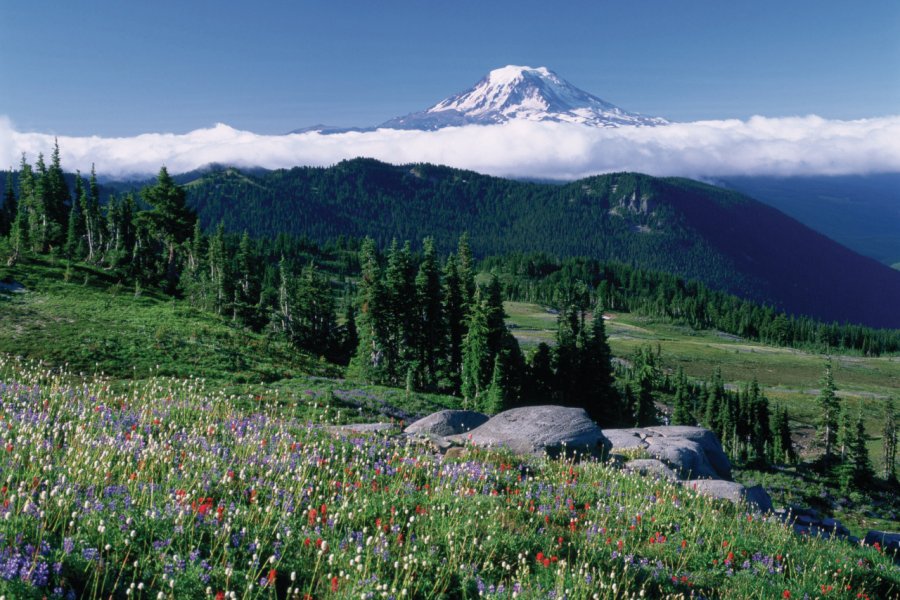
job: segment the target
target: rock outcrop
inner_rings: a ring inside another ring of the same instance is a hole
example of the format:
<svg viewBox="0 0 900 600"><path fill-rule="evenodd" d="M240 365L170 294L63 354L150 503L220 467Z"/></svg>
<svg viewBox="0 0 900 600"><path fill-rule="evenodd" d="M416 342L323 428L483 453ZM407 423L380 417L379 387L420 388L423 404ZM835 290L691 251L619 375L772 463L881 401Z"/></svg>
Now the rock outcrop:
<svg viewBox="0 0 900 600"><path fill-rule="evenodd" d="M662 462L678 474L680 479L731 479L731 464L714 433L704 428L683 426L664 426L658 427L622 429L607 429L602 432L610 441L614 452L624 452L625 454L646 452L646 455Z"/></svg>
<svg viewBox="0 0 900 600"><path fill-rule="evenodd" d="M466 433L480 426L489 420L488 416L477 412L465 410L444 410L432 414L414 422L404 429L404 433L414 435L433 435L442 437Z"/></svg>
<svg viewBox="0 0 900 600"><path fill-rule="evenodd" d="M450 440L459 443L473 443L479 446L504 447L517 454L538 455L546 453L553 457L562 454L570 455L575 452L598 457L612 446L600 429L590 418L584 409L551 405L521 407L499 413L480 426L465 434L450 436Z"/></svg>

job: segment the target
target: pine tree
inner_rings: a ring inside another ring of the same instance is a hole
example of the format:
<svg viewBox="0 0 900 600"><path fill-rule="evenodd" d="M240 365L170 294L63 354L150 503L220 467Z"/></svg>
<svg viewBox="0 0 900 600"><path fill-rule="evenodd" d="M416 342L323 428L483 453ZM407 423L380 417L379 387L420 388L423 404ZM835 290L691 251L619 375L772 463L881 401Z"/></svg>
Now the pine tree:
<svg viewBox="0 0 900 600"><path fill-rule="evenodd" d="M594 421L607 426L621 422L623 410L618 392L615 388L611 362L612 354L608 343L602 309L598 306L594 311L594 316L588 333L581 348L579 360L579 377L581 392L581 404Z"/></svg>
<svg viewBox="0 0 900 600"><path fill-rule="evenodd" d="M81 206L80 199L83 192L83 185L80 171L76 171L74 199L71 203L68 220L66 234L66 242L64 251L67 258L74 259L80 259L79 247L81 246L84 233L84 222L81 213Z"/></svg>
<svg viewBox="0 0 900 600"><path fill-rule="evenodd" d="M345 319L341 344L343 349L341 359L341 364L347 364L356 352L359 342L358 330L356 324L356 312L352 299L348 298L345 305Z"/></svg>
<svg viewBox="0 0 900 600"><path fill-rule="evenodd" d="M773 440L773 462L791 464L796 460L796 456L793 446L789 424L789 416L786 408L776 406L773 413L773 417L771 423L771 428Z"/></svg>
<svg viewBox="0 0 900 600"><path fill-rule="evenodd" d="M897 448L897 434L896 417L893 398L889 397L884 400L884 409L882 438L883 460L883 476L885 480L892 482L897 480L895 467Z"/></svg>
<svg viewBox="0 0 900 600"><path fill-rule="evenodd" d="M679 366L675 378L675 393L672 420L672 425L694 425L697 423L691 413L691 398L687 378L682 367Z"/></svg>
<svg viewBox="0 0 900 600"><path fill-rule="evenodd" d="M445 370L451 393L458 393L461 379L463 341L466 333L466 311L463 299L463 290L455 256L451 254L446 261L444 269L443 283L444 287L443 296L444 302L443 311L446 318L446 323L448 340L447 361Z"/></svg>
<svg viewBox="0 0 900 600"><path fill-rule="evenodd" d="M768 400L760 390L757 380L754 378L749 386L747 403L748 407L748 413L746 417L748 421L749 448L747 460L750 464L757 467L767 465L773 445L773 439L770 424L770 416Z"/></svg>
<svg viewBox="0 0 900 600"><path fill-rule="evenodd" d="M865 487L870 483L873 475L866 444L866 435L862 415L860 411L857 416L853 430L853 436L849 447L846 465L846 472L845 487L852 485L858 487Z"/></svg>
<svg viewBox="0 0 900 600"><path fill-rule="evenodd" d="M5 183L5 188L2 207L0 207L0 237L10 236L12 229L12 225L16 217L17 209L17 201L14 189L13 178L13 173L11 170L6 174Z"/></svg>
<svg viewBox="0 0 900 600"><path fill-rule="evenodd" d="M727 410L727 402L724 385L720 368L716 367L714 370L713 376L708 386L704 418L706 427L713 431L720 439L724 443L723 437Z"/></svg>
<svg viewBox="0 0 900 600"><path fill-rule="evenodd" d="M463 345L463 356L461 389L464 399L464 405L468 407L476 407L480 405L481 395L485 392L489 385L493 367L493 360L490 355L488 342L489 334L487 322L487 312L478 292L476 292L466 334Z"/></svg>
<svg viewBox="0 0 900 600"><path fill-rule="evenodd" d="M244 231L234 258L233 275L233 288L232 319L251 326L255 320L254 308L259 296L257 275L258 271L254 252L248 232Z"/></svg>
<svg viewBox="0 0 900 600"><path fill-rule="evenodd" d="M299 347L332 359L337 349L337 336L338 330L334 300L329 281L319 273L311 263L304 268L298 283L294 312L294 343Z"/></svg>
<svg viewBox="0 0 900 600"><path fill-rule="evenodd" d="M356 321L359 340L356 353L351 362L351 372L366 382L383 382L385 378L385 332L387 325L385 314L387 310L382 282L381 269L374 240L368 237L363 240L359 255L361 271L358 287L358 312Z"/></svg>
<svg viewBox="0 0 900 600"><path fill-rule="evenodd" d="M824 449L823 462L827 465L833 461L840 409L840 401L837 396L833 376L831 359L826 361L825 370L821 384L821 390L818 397L819 413L818 432Z"/></svg>
<svg viewBox="0 0 900 600"><path fill-rule="evenodd" d="M842 407L840 416L838 420L838 426L837 433L835 437L835 445L837 449L838 459L843 464L846 460L855 435L855 430L849 410L847 405Z"/></svg>
<svg viewBox="0 0 900 600"><path fill-rule="evenodd" d="M229 273L227 262L224 234L224 225L220 222L208 245L208 256L207 263L209 271L209 279L212 297L212 308L218 314L223 314L226 309L228 300L228 289Z"/></svg>
<svg viewBox="0 0 900 600"><path fill-rule="evenodd" d="M495 356L492 370L490 383L481 403L479 410L487 414L496 414L516 405L519 400L519 384L515 372L516 368L515 361L511 354L511 350L505 348Z"/></svg>
<svg viewBox="0 0 900 600"><path fill-rule="evenodd" d="M401 249L394 239L387 255L387 266L384 274L385 322L384 357L385 383L400 386L404 384L410 365L415 361L417 325L416 314L415 272L412 260L410 245L407 241Z"/></svg>
<svg viewBox="0 0 900 600"><path fill-rule="evenodd" d="M44 184L45 206L47 217L47 243L51 246L59 247L66 241L64 235L68 212L67 207L72 201L60 162L59 146L55 140L50 165L46 171Z"/></svg>
<svg viewBox="0 0 900 600"><path fill-rule="evenodd" d="M421 383L426 389L433 390L437 388L440 375L440 364L447 352L447 333L443 307L442 285L433 240L427 237L423 243L424 254L415 281L417 306L416 359L421 367Z"/></svg>
<svg viewBox="0 0 900 600"><path fill-rule="evenodd" d="M634 388L634 403L633 407L634 421L635 426L641 427L654 424L656 420L656 411L652 393L653 389L654 375L652 367L648 365L643 365L637 373Z"/></svg>
<svg viewBox="0 0 900 600"><path fill-rule="evenodd" d="M527 383L524 387L523 392L527 401L533 404L551 404L557 401L555 397L555 378L552 366L552 353L550 347L545 343L541 341L530 358L526 378Z"/></svg>
<svg viewBox="0 0 900 600"><path fill-rule="evenodd" d="M177 261L176 253L178 246L190 238L196 218L194 212L187 207L185 190L176 184L164 166L159 171L156 183L141 190L142 199L151 206L151 210L145 212L145 217L152 226L151 231L164 246L166 287L168 293L176 293L178 280Z"/></svg>
<svg viewBox="0 0 900 600"><path fill-rule="evenodd" d="M469 311L472 307L475 297L476 287L474 258L469 243L469 237L466 231L459 237L458 244L457 255L458 269L460 280L460 292L465 310Z"/></svg>

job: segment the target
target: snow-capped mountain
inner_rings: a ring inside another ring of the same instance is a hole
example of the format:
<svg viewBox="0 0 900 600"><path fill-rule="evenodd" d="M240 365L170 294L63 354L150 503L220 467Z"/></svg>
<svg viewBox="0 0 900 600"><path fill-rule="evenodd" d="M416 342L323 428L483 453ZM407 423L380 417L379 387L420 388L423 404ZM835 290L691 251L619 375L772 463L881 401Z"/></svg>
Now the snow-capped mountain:
<svg viewBox="0 0 900 600"><path fill-rule="evenodd" d="M493 124L516 120L566 122L596 127L651 126L668 124L665 119L640 115L626 111L572 85L545 67L532 67L511 65L492 71L472 88L448 98L423 111L392 119L382 124L380 128L430 130L472 124Z"/></svg>

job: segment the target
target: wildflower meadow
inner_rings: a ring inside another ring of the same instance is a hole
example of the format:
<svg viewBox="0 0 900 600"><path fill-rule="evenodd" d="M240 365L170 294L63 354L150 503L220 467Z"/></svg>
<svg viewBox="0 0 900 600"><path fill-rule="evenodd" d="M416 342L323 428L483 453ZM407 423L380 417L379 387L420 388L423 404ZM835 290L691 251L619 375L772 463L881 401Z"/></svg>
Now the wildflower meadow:
<svg viewBox="0 0 900 600"><path fill-rule="evenodd" d="M800 538L778 519L704 497L668 481L623 474L610 462L518 457L488 448L469 447L460 458L442 458L425 445L394 433L364 435L331 427L343 417L329 406L308 408L305 399L260 400L254 410L220 393L206 393L202 380L154 378L117 385L102 378L81 378L0 356L0 598L143 598L147 599L404 598L890 598L900 596L900 567L878 548L856 547L842 541Z"/></svg>

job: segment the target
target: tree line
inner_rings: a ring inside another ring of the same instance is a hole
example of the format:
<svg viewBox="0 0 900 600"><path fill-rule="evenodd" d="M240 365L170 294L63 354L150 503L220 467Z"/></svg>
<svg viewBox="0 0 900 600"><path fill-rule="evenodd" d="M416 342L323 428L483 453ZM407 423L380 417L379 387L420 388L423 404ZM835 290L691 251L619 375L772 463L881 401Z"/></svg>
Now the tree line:
<svg viewBox="0 0 900 600"><path fill-rule="evenodd" d="M689 281L671 274L641 269L624 264L577 257L560 259L539 253L489 257L483 260L481 268L500 274L507 298L555 307L568 295L573 286L588 284L594 301L613 311L631 312L686 325L694 329L715 329L751 340L773 345L815 350L821 352L832 350L850 351L872 356L900 352L900 330L880 329L851 324L825 323L803 316L797 316L723 292L714 290L697 281Z"/></svg>

